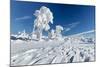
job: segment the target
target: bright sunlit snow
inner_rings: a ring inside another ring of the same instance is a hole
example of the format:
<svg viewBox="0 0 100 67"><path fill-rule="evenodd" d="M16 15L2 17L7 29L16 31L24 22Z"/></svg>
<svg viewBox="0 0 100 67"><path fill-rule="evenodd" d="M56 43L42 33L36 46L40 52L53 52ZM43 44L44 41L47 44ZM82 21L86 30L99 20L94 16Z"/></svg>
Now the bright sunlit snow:
<svg viewBox="0 0 100 67"><path fill-rule="evenodd" d="M44 38L39 41L35 40L36 39L32 40L23 40L19 39L15 40L11 39L11 64L14 65L28 65L41 64L45 64L60 63L66 63L79 62L83 62L94 61L95 59L95 42L93 38L94 37L90 38L91 37L87 38L83 36L84 35L86 34L81 34L81 35L71 36L62 37L64 38L59 40L57 39L53 39L47 40L49 39L44 39ZM89 34L91 33L86 33ZM17 38L16 36L15 38Z"/></svg>

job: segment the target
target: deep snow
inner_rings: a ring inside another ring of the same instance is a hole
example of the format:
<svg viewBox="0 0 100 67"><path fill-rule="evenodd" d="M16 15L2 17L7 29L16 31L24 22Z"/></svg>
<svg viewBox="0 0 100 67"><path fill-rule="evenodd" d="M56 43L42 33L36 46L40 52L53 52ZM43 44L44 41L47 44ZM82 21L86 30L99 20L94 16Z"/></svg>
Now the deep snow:
<svg viewBox="0 0 100 67"><path fill-rule="evenodd" d="M12 66L21 65L31 65L44 64L48 64L63 63L67 63L80 62L84 62L95 61L95 41L91 42L88 38L88 42L86 38L85 39L84 37L85 41L80 39L82 38L77 36L76 37L74 36L71 37L71 36L68 37L64 37L57 40L58 39L50 40L52 39L48 40L42 39L40 41L34 40L19 40L21 39L13 40L11 38L11 64Z"/></svg>

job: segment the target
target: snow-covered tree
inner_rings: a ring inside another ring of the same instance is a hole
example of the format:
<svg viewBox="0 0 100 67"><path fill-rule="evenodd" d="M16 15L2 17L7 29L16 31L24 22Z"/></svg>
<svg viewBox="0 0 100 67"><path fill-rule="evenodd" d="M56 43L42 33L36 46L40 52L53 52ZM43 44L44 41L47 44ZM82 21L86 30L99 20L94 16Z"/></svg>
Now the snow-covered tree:
<svg viewBox="0 0 100 67"><path fill-rule="evenodd" d="M61 31L62 33L63 27L61 25L57 25L56 27L55 34L56 32L56 37L62 37Z"/></svg>
<svg viewBox="0 0 100 67"><path fill-rule="evenodd" d="M48 34L48 38L51 39L55 38L55 30L53 28Z"/></svg>
<svg viewBox="0 0 100 67"><path fill-rule="evenodd" d="M52 28L50 32L48 32L48 38L50 39L61 38L62 36L61 31L62 33L63 27L61 25L57 25L55 30L53 29Z"/></svg>
<svg viewBox="0 0 100 67"><path fill-rule="evenodd" d="M49 23L52 23L53 25L53 15L49 8L48 8L44 6L43 6L38 10L36 10L34 14L36 18L34 21L34 30L37 37L37 39L39 39L40 41L42 34L43 30L48 31L50 28Z"/></svg>

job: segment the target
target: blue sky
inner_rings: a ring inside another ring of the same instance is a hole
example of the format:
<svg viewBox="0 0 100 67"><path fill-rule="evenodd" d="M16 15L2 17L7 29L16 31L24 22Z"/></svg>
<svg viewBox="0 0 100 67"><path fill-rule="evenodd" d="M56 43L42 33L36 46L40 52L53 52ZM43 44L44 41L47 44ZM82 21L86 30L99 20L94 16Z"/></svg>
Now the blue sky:
<svg viewBox="0 0 100 67"><path fill-rule="evenodd" d="M54 24L50 24L51 28L55 29L56 24L57 25L60 25L64 27L64 31L61 33L64 35L69 35L83 32L91 30L94 30L95 28L95 8L94 6L90 6L84 5L86 6L81 5L77 5L61 4L55 4L47 3L31 2L26 2L12 1L11 4L11 33L15 34L20 31L26 30L27 33L31 33L33 29L33 27L35 16L32 14L36 11L34 10L40 9L41 6L45 6L49 8L53 13L54 18L53 22L54 20Z"/></svg>

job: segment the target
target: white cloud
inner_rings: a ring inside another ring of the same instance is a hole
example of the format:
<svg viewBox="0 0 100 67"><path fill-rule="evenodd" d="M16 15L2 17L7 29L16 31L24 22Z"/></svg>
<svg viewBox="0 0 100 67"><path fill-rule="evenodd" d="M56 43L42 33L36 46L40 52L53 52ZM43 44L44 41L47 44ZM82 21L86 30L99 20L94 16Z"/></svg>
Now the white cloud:
<svg viewBox="0 0 100 67"><path fill-rule="evenodd" d="M71 30L73 28L77 26L80 22L75 22L70 24L69 24L64 27L64 31L66 32Z"/></svg>
<svg viewBox="0 0 100 67"><path fill-rule="evenodd" d="M73 28L77 26L80 22L73 22L75 23L67 24L71 26L71 28Z"/></svg>
<svg viewBox="0 0 100 67"><path fill-rule="evenodd" d="M24 17L19 17L15 19L16 21L23 20L30 19L32 17L28 16L22 16Z"/></svg>
<svg viewBox="0 0 100 67"><path fill-rule="evenodd" d="M90 33L95 32L95 30L91 30L89 31L83 32L76 35L80 35Z"/></svg>
<svg viewBox="0 0 100 67"><path fill-rule="evenodd" d="M77 36L90 33L95 32L95 30L89 30L91 31L87 31L80 33L72 35L69 36Z"/></svg>
<svg viewBox="0 0 100 67"><path fill-rule="evenodd" d="M66 32L72 29L70 28L66 28L65 30Z"/></svg>

